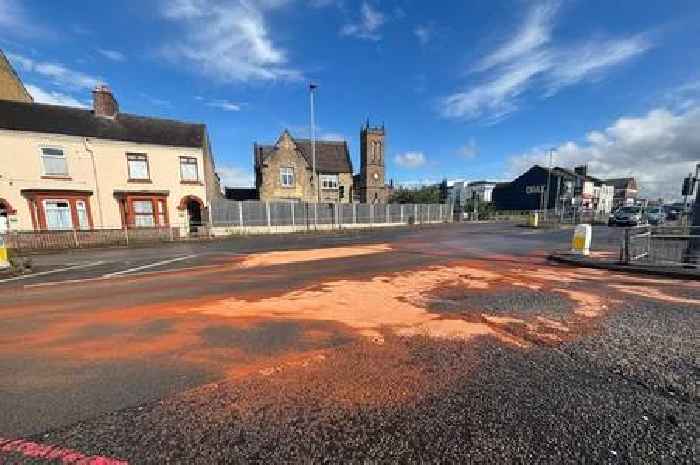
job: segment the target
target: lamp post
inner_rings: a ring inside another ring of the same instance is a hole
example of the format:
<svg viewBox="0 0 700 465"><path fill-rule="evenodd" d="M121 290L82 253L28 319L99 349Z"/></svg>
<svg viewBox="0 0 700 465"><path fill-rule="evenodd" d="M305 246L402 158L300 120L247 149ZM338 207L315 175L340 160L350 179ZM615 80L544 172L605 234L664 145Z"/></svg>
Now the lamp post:
<svg viewBox="0 0 700 465"><path fill-rule="evenodd" d="M318 86L311 82L309 86L310 96L310 133L312 157L312 177L314 184L314 192L317 204L319 200L319 184L316 171L316 150L315 131L314 108L314 101L315 91Z"/></svg>
<svg viewBox="0 0 700 465"><path fill-rule="evenodd" d="M551 147L549 150L549 157L548 172L546 190L546 198L543 209L544 209L543 214L543 220L546 221L547 217L547 211L549 203L550 191L550 186L552 166L552 162L553 154L556 149Z"/></svg>

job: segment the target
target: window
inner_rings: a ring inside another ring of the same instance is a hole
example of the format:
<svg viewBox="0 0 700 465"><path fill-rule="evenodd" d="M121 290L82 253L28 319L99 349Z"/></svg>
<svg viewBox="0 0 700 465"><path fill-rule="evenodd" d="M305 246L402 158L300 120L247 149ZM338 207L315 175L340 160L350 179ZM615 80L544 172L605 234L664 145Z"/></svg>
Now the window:
<svg viewBox="0 0 700 465"><path fill-rule="evenodd" d="M153 202L150 200L134 200L132 204L133 211L134 215L134 225L138 227L150 227L155 226L153 207Z"/></svg>
<svg viewBox="0 0 700 465"><path fill-rule="evenodd" d="M294 172L293 168L288 167L280 168L280 182L283 187L294 187Z"/></svg>
<svg viewBox="0 0 700 465"><path fill-rule="evenodd" d="M80 230L86 230L90 229L89 219L88 216L86 202L81 200L76 201L76 211Z"/></svg>
<svg viewBox="0 0 700 465"><path fill-rule="evenodd" d="M71 212L69 202L65 200L44 200L44 211L46 219L46 227L50 230L59 230L72 229L73 225L71 216Z"/></svg>
<svg viewBox="0 0 700 465"><path fill-rule="evenodd" d="M128 170L128 176L130 180L150 180L148 161L147 155L143 154L127 154Z"/></svg>
<svg viewBox="0 0 700 465"><path fill-rule="evenodd" d="M338 189L338 175L320 175L321 187L324 189Z"/></svg>
<svg viewBox="0 0 700 465"><path fill-rule="evenodd" d="M65 156L61 149L53 148L41 148L42 153L41 156L43 165L44 175L49 176L67 176L68 174L67 164Z"/></svg>
<svg viewBox="0 0 700 465"><path fill-rule="evenodd" d="M193 157L180 157L180 169L181 179L184 181L199 181L198 172L198 168L197 159Z"/></svg>
<svg viewBox="0 0 700 465"><path fill-rule="evenodd" d="M345 190L344 191L345 186L341 185L340 187L339 185L339 198L342 199L344 198Z"/></svg>

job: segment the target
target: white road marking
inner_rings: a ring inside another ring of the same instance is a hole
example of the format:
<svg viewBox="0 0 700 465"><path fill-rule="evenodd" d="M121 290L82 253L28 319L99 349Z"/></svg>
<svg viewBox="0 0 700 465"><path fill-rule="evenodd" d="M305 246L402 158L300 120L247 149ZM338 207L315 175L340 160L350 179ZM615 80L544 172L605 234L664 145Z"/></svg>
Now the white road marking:
<svg viewBox="0 0 700 465"><path fill-rule="evenodd" d="M98 261L85 264L76 265L57 269L54 269L25 275L17 276L0 280L0 283L8 282L31 278L56 273L91 267L97 266L103 264L105 261Z"/></svg>
<svg viewBox="0 0 700 465"><path fill-rule="evenodd" d="M222 266L218 264L214 264L210 265L202 265L186 267L152 271L136 272L126 275L115 276L114 278L125 277L143 277L156 276L166 274L171 274L186 271L195 271L220 267ZM98 277L84 278L59 281L55 281L31 284L26 284L22 287L26 289L30 288L46 287L70 284L76 284L90 282L105 281L112 278L106 278L102 276Z"/></svg>
<svg viewBox="0 0 700 465"><path fill-rule="evenodd" d="M195 254L191 254L186 256L178 257L149 264L120 271L103 275L101 278L106 279L144 270L167 264L192 258L196 256Z"/></svg>

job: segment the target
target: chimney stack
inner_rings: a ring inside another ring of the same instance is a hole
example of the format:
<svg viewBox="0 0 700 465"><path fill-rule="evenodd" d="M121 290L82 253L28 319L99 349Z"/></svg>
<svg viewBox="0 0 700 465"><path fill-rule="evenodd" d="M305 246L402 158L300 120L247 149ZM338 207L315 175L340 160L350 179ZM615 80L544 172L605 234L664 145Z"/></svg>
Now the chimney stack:
<svg viewBox="0 0 700 465"><path fill-rule="evenodd" d="M117 114L119 110L118 104L112 93L111 89L105 85L98 85L93 91L93 109L95 116L114 118Z"/></svg>

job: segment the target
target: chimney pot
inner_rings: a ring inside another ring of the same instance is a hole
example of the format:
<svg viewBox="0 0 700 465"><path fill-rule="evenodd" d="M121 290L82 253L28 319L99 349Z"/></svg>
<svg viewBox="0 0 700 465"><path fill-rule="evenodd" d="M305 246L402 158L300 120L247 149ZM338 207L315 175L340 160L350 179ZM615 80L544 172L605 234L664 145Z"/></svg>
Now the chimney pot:
<svg viewBox="0 0 700 465"><path fill-rule="evenodd" d="M110 88L106 85L98 85L93 91L93 109L95 116L114 118L117 114L119 110L118 103L114 97Z"/></svg>

